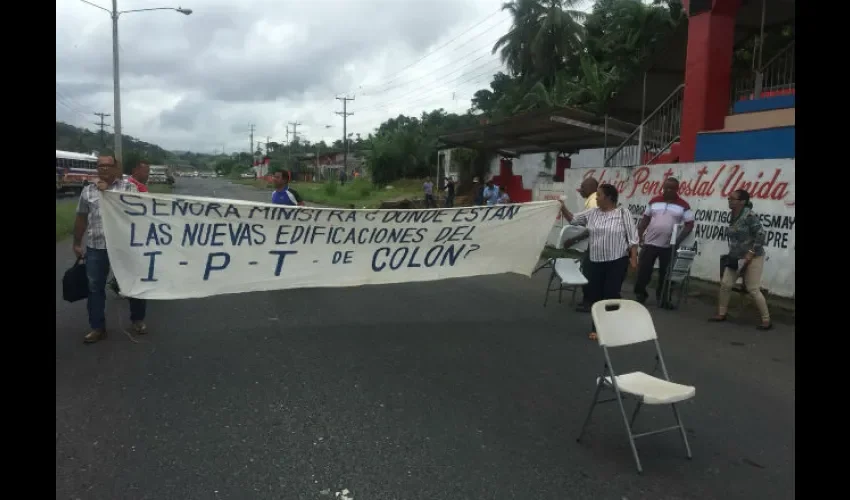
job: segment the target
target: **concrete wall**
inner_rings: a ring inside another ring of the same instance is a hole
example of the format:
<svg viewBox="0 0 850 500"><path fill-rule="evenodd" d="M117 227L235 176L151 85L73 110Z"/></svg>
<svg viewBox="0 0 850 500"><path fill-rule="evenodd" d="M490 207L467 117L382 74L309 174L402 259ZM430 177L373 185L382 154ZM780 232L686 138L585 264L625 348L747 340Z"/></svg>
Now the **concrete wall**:
<svg viewBox="0 0 850 500"><path fill-rule="evenodd" d="M561 195L565 196L567 207L572 211L577 211L584 205L575 189L587 175L615 185L619 189L621 203L629 208L636 220L641 216L649 199L659 193L664 179L671 175L680 180L680 195L691 205L696 217L695 237L699 244L699 253L692 269L694 277L713 282L719 281L719 257L729 251L724 229L728 226L728 194L735 189L746 189L751 193L755 212L759 215L766 232L766 261L762 283L771 293L784 297L795 298L795 208L795 160L755 160L739 162L718 162L656 165L633 168L598 168L570 169L565 172L565 183L540 183L534 190L535 200L556 199ZM563 222L556 219L550 238L552 245Z"/></svg>

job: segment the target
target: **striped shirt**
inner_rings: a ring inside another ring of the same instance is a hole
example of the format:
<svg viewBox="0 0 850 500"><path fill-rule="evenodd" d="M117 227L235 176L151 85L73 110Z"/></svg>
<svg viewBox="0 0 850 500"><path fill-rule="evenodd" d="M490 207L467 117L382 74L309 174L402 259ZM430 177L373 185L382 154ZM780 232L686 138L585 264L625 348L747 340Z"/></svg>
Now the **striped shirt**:
<svg viewBox="0 0 850 500"><path fill-rule="evenodd" d="M589 234L589 257L591 262L606 262L616 260L628 255L629 248L638 244L638 233L633 219L624 207L619 207L606 212L598 208L593 208L576 214L570 224L587 227Z"/></svg>
<svg viewBox="0 0 850 500"><path fill-rule="evenodd" d="M674 226L681 223L692 227L694 223L694 214L687 202L678 196L673 201L667 201L661 196L656 196L650 200L643 215L651 219L644 232L643 238L645 244L661 248L669 248Z"/></svg>
<svg viewBox="0 0 850 500"><path fill-rule="evenodd" d="M103 223L100 211L101 194L96 184L88 184L83 189L80 196L76 211L77 215L87 215L86 242L86 246L95 249L106 249L106 241L103 228ZM111 191L138 192L138 190L134 184L119 178L114 181L107 189Z"/></svg>

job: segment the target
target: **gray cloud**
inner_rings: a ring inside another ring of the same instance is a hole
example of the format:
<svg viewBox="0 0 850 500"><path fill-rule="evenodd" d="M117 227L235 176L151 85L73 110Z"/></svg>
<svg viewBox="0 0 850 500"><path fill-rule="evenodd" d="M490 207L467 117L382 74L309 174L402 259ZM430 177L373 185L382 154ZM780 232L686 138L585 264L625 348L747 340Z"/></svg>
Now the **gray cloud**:
<svg viewBox="0 0 850 500"><path fill-rule="evenodd" d="M364 135L410 101L408 115L439 107L463 112L473 91L488 82L456 82L442 86L439 75L429 70L445 65L480 46L482 56L507 27L507 21L487 32L487 26L507 20L507 14L497 16L468 35L482 35L464 45L464 39L438 51L396 78L398 71L497 10L501 0L436 0L429 2L398 0L249 0L238 2L223 0L180 0L195 11L189 17L163 11L125 14L119 20L124 132L172 149L210 150L225 144L230 148L247 149L247 126L255 123L258 134L282 142L287 121L298 120L304 124L298 130L316 140L342 134L335 95L356 90L363 82L382 83L395 76L390 90L359 98L350 106L364 110L349 119L352 128ZM57 119L85 126L94 111L112 112L112 71L110 18L106 13L75 0L57 0ZM159 7L163 3L150 0L119 0L119 9ZM438 72L443 74L461 67L475 57L470 57ZM465 68L447 79L464 74Z"/></svg>

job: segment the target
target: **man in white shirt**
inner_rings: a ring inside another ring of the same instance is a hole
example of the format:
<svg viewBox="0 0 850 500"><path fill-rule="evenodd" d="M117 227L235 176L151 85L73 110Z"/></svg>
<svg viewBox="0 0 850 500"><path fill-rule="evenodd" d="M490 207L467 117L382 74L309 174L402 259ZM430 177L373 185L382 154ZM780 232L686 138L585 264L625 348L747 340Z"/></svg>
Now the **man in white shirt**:
<svg viewBox="0 0 850 500"><path fill-rule="evenodd" d="M136 185L123 179L120 167L113 156L102 155L97 160L98 183L85 186L81 193L77 208L72 249L78 259L85 259L89 288L87 303L88 314L91 330L84 338L85 343L94 343L106 337L105 313L106 301L105 289L110 266L100 209L101 201L101 192L105 190L138 193ZM129 298L131 327L136 334L144 334L148 331L145 324L146 304L145 300ZM82 246L84 236L86 245L85 253Z"/></svg>

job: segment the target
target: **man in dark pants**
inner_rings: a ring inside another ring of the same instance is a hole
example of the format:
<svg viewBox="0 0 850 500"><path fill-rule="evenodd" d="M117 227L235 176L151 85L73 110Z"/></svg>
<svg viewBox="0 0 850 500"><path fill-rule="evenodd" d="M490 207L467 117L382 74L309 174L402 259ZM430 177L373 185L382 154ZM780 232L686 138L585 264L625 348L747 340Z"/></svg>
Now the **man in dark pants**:
<svg viewBox="0 0 850 500"><path fill-rule="evenodd" d="M78 259L85 259L89 285L89 294L87 302L88 315L91 330L84 338L84 343L94 343L106 337L106 322L105 318L106 298L105 289L110 266L100 209L102 192L106 190L137 193L138 189L133 183L122 180L121 169L113 156L103 155L98 158L97 167L99 178L98 183L87 185L81 193L77 207L72 250ZM134 334L147 334L147 328L144 322L146 311L146 304L145 300L129 298L130 318ZM85 252L82 245L84 237L86 245Z"/></svg>
<svg viewBox="0 0 850 500"><path fill-rule="evenodd" d="M671 308L669 297L662 297L663 285L671 263L673 253L676 248L670 246L674 225L684 223L684 228L677 238L676 247L690 234L694 226L694 215L688 203L678 195L679 183L677 179L669 176L662 185L662 194L651 199L638 226L639 237L642 244L638 265L638 274L634 290L637 300L643 304L649 296L646 289L651 279L655 260L659 261L658 283L656 290L656 298L659 305L666 308Z"/></svg>
<svg viewBox="0 0 850 500"><path fill-rule="evenodd" d="M445 208L452 208L454 203L455 195L455 185L454 180L450 177L446 177L445 181L446 193L447 191L446 197Z"/></svg>

